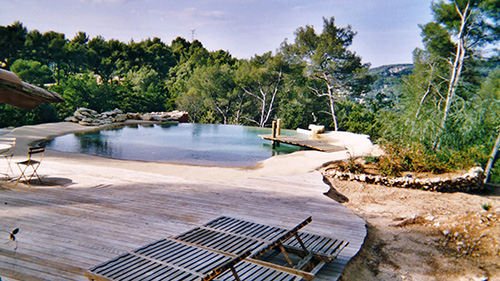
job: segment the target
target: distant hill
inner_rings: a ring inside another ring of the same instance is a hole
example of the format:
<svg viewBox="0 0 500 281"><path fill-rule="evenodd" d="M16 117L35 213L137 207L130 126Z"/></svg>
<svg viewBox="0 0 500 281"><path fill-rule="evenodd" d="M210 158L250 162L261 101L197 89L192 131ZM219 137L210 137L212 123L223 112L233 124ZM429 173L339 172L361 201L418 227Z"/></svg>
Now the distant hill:
<svg viewBox="0 0 500 281"><path fill-rule="evenodd" d="M408 74L413 70L414 65L412 64L392 64L390 65L385 65L378 67L369 69L371 75L372 74L387 76L398 76Z"/></svg>
<svg viewBox="0 0 500 281"><path fill-rule="evenodd" d="M414 64L393 64L391 65L386 65L370 69L369 72L372 75L377 75L377 80L372 84L372 89L368 95L369 96L373 96L380 92L384 92L389 97L393 96L393 88L400 80L404 75L408 75L412 72L414 68Z"/></svg>

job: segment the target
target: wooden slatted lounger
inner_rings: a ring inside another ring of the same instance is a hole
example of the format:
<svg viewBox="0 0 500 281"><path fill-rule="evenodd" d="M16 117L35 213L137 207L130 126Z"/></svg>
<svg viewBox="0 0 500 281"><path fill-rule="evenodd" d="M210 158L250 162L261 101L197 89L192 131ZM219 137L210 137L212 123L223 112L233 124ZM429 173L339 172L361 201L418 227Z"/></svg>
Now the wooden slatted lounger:
<svg viewBox="0 0 500 281"><path fill-rule="evenodd" d="M268 267L298 275L307 280L312 280L317 272L322 268L325 263L334 260L349 242L297 231L312 221L310 217L296 227L291 230L260 224L227 217L220 217L200 227L175 237L175 239L234 256L253 248L253 253L246 260L253 263L258 263ZM289 263L288 267L276 265L279 263ZM291 255L295 256L294 260Z"/></svg>
<svg viewBox="0 0 500 281"><path fill-rule="evenodd" d="M209 229L228 233L232 233L261 241L272 241L278 234L286 231L286 229L279 228L255 223L227 217L220 217L204 225L205 229ZM325 261L330 261L336 258L341 251L348 245L348 242L340 240L322 236L307 233L298 231L298 235L308 250L312 252L319 258L325 259ZM284 242L283 245L286 249L293 251L300 251L301 249L300 242L296 239L291 239Z"/></svg>
<svg viewBox="0 0 500 281"><path fill-rule="evenodd" d="M225 217L220 217L204 225L173 238L163 239L147 245L92 268L86 272L86 276L93 281L115 280L119 281L134 280L197 280L208 281L212 280L221 281L260 280L264 281L285 280L291 281L312 280L315 274L327 260L331 260L333 254L337 255L346 244L332 239L310 234L298 233L300 229L312 221L310 217L290 230L263 225ZM288 257L287 252L301 257L295 266L286 267L269 262L271 255L283 254L290 264L294 262ZM312 270L308 272L303 270L306 265ZM320 251L307 250L308 245L311 249L324 250ZM319 262L313 260L319 257ZM298 240L294 242L289 240Z"/></svg>

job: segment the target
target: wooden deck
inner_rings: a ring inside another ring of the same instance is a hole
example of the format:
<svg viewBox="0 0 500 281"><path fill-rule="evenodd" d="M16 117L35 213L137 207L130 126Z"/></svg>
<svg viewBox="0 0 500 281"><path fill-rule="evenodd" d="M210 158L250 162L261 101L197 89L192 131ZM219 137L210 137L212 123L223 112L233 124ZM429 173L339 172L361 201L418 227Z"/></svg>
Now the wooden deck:
<svg viewBox="0 0 500 281"><path fill-rule="evenodd" d="M197 184L171 181L154 184L131 183L124 185L106 185L90 187L34 186L30 189L0 182L0 229L8 232L0 232L0 277L18 280L49 280L54 281L85 280L84 271L116 256L162 238L175 236L220 216L228 216L288 228L293 227L298 219L311 215L314 221L303 229L310 233L342 239L350 243L334 262L327 264L318 274L315 280L336 280L349 260L360 248L366 235L365 222L346 208L323 195L329 189L322 181L318 172L294 176L276 176L244 179L227 183ZM15 228L21 229L17 235L18 249L14 251L15 242L9 242L9 232Z"/></svg>
<svg viewBox="0 0 500 281"><path fill-rule="evenodd" d="M299 146L308 148L324 152L335 152L339 151L346 150L345 147L337 146L332 145L325 142L314 140L300 138L296 137L281 135L274 137L270 134L268 135L260 135L261 138L272 141L280 143L284 143Z"/></svg>

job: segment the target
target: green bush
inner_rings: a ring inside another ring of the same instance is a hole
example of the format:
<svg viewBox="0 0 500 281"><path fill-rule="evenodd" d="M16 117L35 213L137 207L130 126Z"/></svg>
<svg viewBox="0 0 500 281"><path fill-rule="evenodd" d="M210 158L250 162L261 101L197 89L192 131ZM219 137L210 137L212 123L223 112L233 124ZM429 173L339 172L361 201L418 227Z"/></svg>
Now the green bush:
<svg viewBox="0 0 500 281"><path fill-rule="evenodd" d="M468 169L479 164L474 160L481 159L486 157L482 150L475 147L462 151L444 150L436 151L425 148L425 146L419 143L412 143L408 144L393 142L388 142L383 145L386 154L380 157L377 164L381 174L388 176L401 176L403 172L407 171L412 172L427 172L436 174L455 171L462 169Z"/></svg>

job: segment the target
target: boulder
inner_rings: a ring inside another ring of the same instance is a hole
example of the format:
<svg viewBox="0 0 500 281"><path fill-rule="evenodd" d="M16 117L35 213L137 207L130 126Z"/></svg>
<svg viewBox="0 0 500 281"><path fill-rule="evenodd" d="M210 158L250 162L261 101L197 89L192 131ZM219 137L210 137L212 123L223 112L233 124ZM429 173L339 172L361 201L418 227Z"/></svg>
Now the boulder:
<svg viewBox="0 0 500 281"><path fill-rule="evenodd" d="M313 132L313 134L323 133L325 129L325 126L324 125L320 125L310 124L307 128Z"/></svg>
<svg viewBox="0 0 500 281"><path fill-rule="evenodd" d="M122 113L118 114L117 113L114 119L115 122L123 122L127 120L127 115Z"/></svg>
<svg viewBox="0 0 500 281"><path fill-rule="evenodd" d="M119 109L115 109L111 111L107 111L99 113L94 110L83 108L78 108L73 115L66 118L65 121L78 123L85 126L97 126L115 123L116 122L123 122L128 119L135 120L140 120L160 122L174 121L181 122L188 122L189 118L188 113L183 111L161 112L155 112L142 114L138 113L125 113Z"/></svg>

